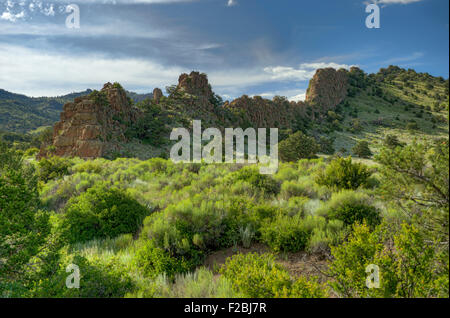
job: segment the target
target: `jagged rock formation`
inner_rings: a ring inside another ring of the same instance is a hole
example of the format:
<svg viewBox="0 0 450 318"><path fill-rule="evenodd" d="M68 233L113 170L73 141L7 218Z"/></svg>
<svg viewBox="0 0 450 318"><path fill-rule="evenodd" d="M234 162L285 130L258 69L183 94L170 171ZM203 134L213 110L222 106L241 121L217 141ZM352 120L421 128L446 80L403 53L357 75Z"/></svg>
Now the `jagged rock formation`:
<svg viewBox="0 0 450 318"><path fill-rule="evenodd" d="M159 104L159 102L161 98L163 95L162 91L160 90L162 89L156 88L153 91L153 99L156 104Z"/></svg>
<svg viewBox="0 0 450 318"><path fill-rule="evenodd" d="M183 92L192 95L204 98L209 100L213 95L213 93L206 74L193 71L189 75L184 73L179 76L178 83L178 89Z"/></svg>
<svg viewBox="0 0 450 318"><path fill-rule="evenodd" d="M326 114L328 110L333 110L347 96L348 80L348 72L343 69L337 71L331 67L324 69L319 69L311 80L306 94L306 98L305 102L288 102L287 100L277 97L272 100L264 99L258 96L251 98L245 95L224 106L229 108L242 117L246 118L251 126L258 127L298 128L299 120L304 119L314 120L318 116Z"/></svg>
<svg viewBox="0 0 450 318"><path fill-rule="evenodd" d="M52 144L42 146L40 156L46 156L48 152L60 156L77 156L83 158L94 158L103 156L108 152L113 151L118 149L118 144L127 141L124 134L128 125L135 121L139 115L139 111L131 105L130 100L127 98L125 90L117 84L106 83L100 92L95 92L87 96L74 98L74 102L65 104L58 123L54 127Z"/></svg>
<svg viewBox="0 0 450 318"><path fill-rule="evenodd" d="M304 100L322 113L335 108L347 95L348 83L348 72L344 69L336 70L332 68L327 68L318 70L310 81L306 94L306 100Z"/></svg>
<svg viewBox="0 0 450 318"><path fill-rule="evenodd" d="M284 98L276 97L272 100L264 99L258 95L251 98L245 95L234 100L230 103L225 103L225 107L229 109L237 115L239 121L245 125L249 125L258 128L267 127L290 128L296 125L296 120L305 114L306 104L302 102L290 102Z"/></svg>
<svg viewBox="0 0 450 318"><path fill-rule="evenodd" d="M330 68L318 70L310 83L306 97L306 102L290 102L284 98L276 97L272 100L264 99L258 96L251 98L245 95L223 105L220 99L213 93L206 74L195 72L180 75L178 85L172 88L166 102L162 103L161 99L163 95L161 90L157 88L153 90L153 103L162 104L162 109L178 116L175 120L185 123L193 119L201 119L203 127L217 127L222 129L226 127L248 127L263 128L274 127L297 130L301 128L304 122L312 120L334 108L347 96L348 74L346 70L335 70ZM53 139L51 145L42 145L40 156L44 156L50 153L61 156L77 156L83 158L92 158L104 156L111 152L120 150L120 145L127 141L125 133L130 125L137 124L143 113L132 105L123 88L118 84L107 83L99 93L95 91L87 96L74 98L74 102L65 104L60 121L54 127Z"/></svg>

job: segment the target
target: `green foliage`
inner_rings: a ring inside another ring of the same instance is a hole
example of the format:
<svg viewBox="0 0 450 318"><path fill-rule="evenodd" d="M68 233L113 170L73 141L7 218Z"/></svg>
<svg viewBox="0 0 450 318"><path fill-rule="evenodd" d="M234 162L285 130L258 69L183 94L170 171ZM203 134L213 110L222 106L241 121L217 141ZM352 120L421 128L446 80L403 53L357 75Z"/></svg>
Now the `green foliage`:
<svg viewBox="0 0 450 318"><path fill-rule="evenodd" d="M103 107L109 106L109 102L105 91L100 91L94 90L89 94L89 98L93 100L95 104L99 105L100 106L105 106Z"/></svg>
<svg viewBox="0 0 450 318"><path fill-rule="evenodd" d="M48 158L42 158L39 162L38 167L39 165L38 173L40 181L47 182L54 179L63 177L65 175L69 174L69 169L72 165L69 159L56 156L52 156Z"/></svg>
<svg viewBox="0 0 450 318"><path fill-rule="evenodd" d="M280 190L280 184L270 176L261 174L259 172L255 167L245 167L230 175L229 182L234 183L238 181L243 181L248 182L251 186L264 192L268 194L278 194Z"/></svg>
<svg viewBox="0 0 450 318"><path fill-rule="evenodd" d="M258 298L280 297L284 298L289 297L316 298L326 297L327 293L322 287L314 281L308 281L304 278L301 278L296 281L292 280L287 271L279 265L276 264L272 255L268 254L259 255L255 253L237 254L226 260L226 264L221 269L221 273L231 282L234 289L243 293L245 297Z"/></svg>
<svg viewBox="0 0 450 318"><path fill-rule="evenodd" d="M321 136L318 142L319 148L319 152L322 152L320 153L331 155L335 153L335 150L333 146L334 140L333 138L327 138L323 136Z"/></svg>
<svg viewBox="0 0 450 318"><path fill-rule="evenodd" d="M316 154L319 150L319 147L316 142L314 138L306 135L303 132L299 131L279 143L279 152L280 158L284 161L290 162L294 162L304 158L314 158Z"/></svg>
<svg viewBox="0 0 450 318"><path fill-rule="evenodd" d="M146 241L140 249L137 250L133 263L139 269L147 276L153 278L161 274L165 274L170 278L174 278L175 274L188 272L191 268L191 264L182 257L173 257L168 252L161 248L155 246L154 242L150 241Z"/></svg>
<svg viewBox="0 0 450 318"><path fill-rule="evenodd" d="M63 219L63 226L66 236L70 243L83 242L96 238L113 237L126 233L133 233L137 231L143 219L149 212L148 210L121 190L114 188L108 189L103 186L97 186L89 189L77 197L70 199L66 207Z"/></svg>
<svg viewBox="0 0 450 318"><path fill-rule="evenodd" d="M384 146L390 148L401 147L405 145L399 141L396 135L388 134L385 138L383 142Z"/></svg>
<svg viewBox="0 0 450 318"><path fill-rule="evenodd" d="M356 222L360 223L365 222L369 224L372 228L380 223L381 219L380 214L378 209L371 205L371 199L368 195L361 192L356 192L348 190L344 190L333 194L330 200L316 212L320 215L324 215L330 219L339 219L347 225L351 225Z"/></svg>
<svg viewBox="0 0 450 318"><path fill-rule="evenodd" d="M345 297L448 297L448 284L449 280L448 261L438 255L432 244L427 243L422 234L413 226L404 224L392 233L388 226L381 226L372 233L367 225L355 225L354 230L348 241L340 246L332 247L332 254L334 258L328 273L335 279L330 284L336 292ZM380 288L367 289L366 282L367 276L366 267L371 264L376 264L380 269ZM437 258L441 262L436 262Z"/></svg>
<svg viewBox="0 0 450 318"><path fill-rule="evenodd" d="M352 152L359 157L364 158L368 158L373 155L369 147L369 143L368 142L363 140L364 141L358 141L358 143L352 148Z"/></svg>
<svg viewBox="0 0 450 318"><path fill-rule="evenodd" d="M50 231L49 217L47 213L39 210L39 199L37 189L37 181L32 168L24 164L16 151L10 149L4 144L0 142L0 294L8 293L10 283L14 282L19 285L28 266L29 260L36 255L45 244Z"/></svg>
<svg viewBox="0 0 450 318"><path fill-rule="evenodd" d="M134 289L134 283L128 274L127 269L119 264L114 258L106 262L96 258L96 259L89 260L84 257L77 255L72 256L65 256L56 271L52 275L41 280L32 292L33 297L46 298L50 297L57 298L114 298L123 297ZM66 279L72 272L66 272L66 266L72 264L79 266L80 280L80 288L69 288L66 287Z"/></svg>
<svg viewBox="0 0 450 318"><path fill-rule="evenodd" d="M166 126L168 123L168 118L166 113L162 110L161 106L155 103L151 99L147 99L135 105L143 111L143 115L135 122L129 126L125 134L129 139L134 138L140 139L154 146L161 146L165 142L163 137L169 132Z"/></svg>
<svg viewBox="0 0 450 318"><path fill-rule="evenodd" d="M291 217L287 216L279 216L272 221L269 221L264 224L261 229L262 241L271 247L276 252L282 251L293 252L297 252L305 249L311 232L309 228L304 223L302 219L298 216Z"/></svg>
<svg viewBox="0 0 450 318"><path fill-rule="evenodd" d="M363 164L357 162L353 163L351 157L346 158L337 158L331 161L325 170L319 172L316 177L316 181L319 185L323 185L331 188L342 189L355 189L366 186L371 175L372 174L368 167Z"/></svg>
<svg viewBox="0 0 450 318"><path fill-rule="evenodd" d="M411 144L401 148L390 149L388 148L382 149L376 160L382 164L380 171L381 177L381 184L380 193L386 198L391 200L395 207L407 211L408 220L427 233L430 239L435 239L442 242L448 247L449 224L449 144L447 139L439 139L433 144L419 144L415 141Z"/></svg>

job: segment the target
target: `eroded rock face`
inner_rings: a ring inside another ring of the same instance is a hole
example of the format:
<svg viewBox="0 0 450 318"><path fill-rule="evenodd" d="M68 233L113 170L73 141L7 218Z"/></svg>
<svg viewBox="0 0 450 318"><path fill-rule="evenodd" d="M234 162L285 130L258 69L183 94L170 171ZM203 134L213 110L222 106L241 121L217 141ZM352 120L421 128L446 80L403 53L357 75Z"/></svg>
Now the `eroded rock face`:
<svg viewBox="0 0 450 318"><path fill-rule="evenodd" d="M117 150L120 144L126 141L124 133L128 125L135 121L139 115L139 111L132 106L123 89L119 85L107 83L100 92L85 96L75 98L73 103L64 104L63 111L60 116L60 121L54 125L53 138L50 151L52 154L60 156L75 156L83 158L94 158L104 156L107 152ZM41 148L40 156L47 156L48 144Z"/></svg>
<svg viewBox="0 0 450 318"><path fill-rule="evenodd" d="M310 80L308 89L306 95L306 100L304 100L320 112L325 112L334 109L347 96L348 82L348 72L344 69L336 70L332 68L327 68L323 69L318 69L314 77Z"/></svg>
<svg viewBox="0 0 450 318"><path fill-rule="evenodd" d="M251 98L245 95L225 105L247 119L248 122L254 127L275 127L287 129L297 129L300 121L316 120L316 115L320 117L336 107L347 96L348 80L348 72L343 69L337 71L331 67L325 69L319 69L311 80L306 94L306 98L305 102L289 102L280 98L275 98L272 100L264 99L258 96Z"/></svg>
<svg viewBox="0 0 450 318"><path fill-rule="evenodd" d="M206 74L201 73L193 71L189 75L184 73L179 76L178 85L178 89L188 94L203 97L206 99L210 99L213 95L213 93Z"/></svg>
<svg viewBox="0 0 450 318"><path fill-rule="evenodd" d="M265 99L259 96L255 96L251 98L246 95L234 100L230 103L224 106L230 109L242 119L255 128L273 127L284 128L292 128L295 124L296 119L305 114L305 109L306 105L302 102L290 102L284 98L276 97L273 100Z"/></svg>
<svg viewBox="0 0 450 318"><path fill-rule="evenodd" d="M161 98L163 95L162 91L160 90L162 89L156 88L153 91L153 99L157 105L158 103L159 105L159 102Z"/></svg>

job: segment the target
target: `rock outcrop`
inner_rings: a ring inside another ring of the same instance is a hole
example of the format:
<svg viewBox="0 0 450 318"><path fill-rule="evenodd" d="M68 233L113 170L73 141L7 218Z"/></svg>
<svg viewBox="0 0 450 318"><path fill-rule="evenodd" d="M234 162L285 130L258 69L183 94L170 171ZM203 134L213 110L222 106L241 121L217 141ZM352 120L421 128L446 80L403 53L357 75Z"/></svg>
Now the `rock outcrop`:
<svg viewBox="0 0 450 318"><path fill-rule="evenodd" d="M271 100L263 98L259 96L255 96L251 98L245 95L230 102L223 105L237 115L239 121L246 126L247 125L257 128L270 127L287 128L291 128L296 125L296 119L304 115L305 113L306 105L302 102L290 102L284 98L276 97Z"/></svg>
<svg viewBox="0 0 450 318"><path fill-rule="evenodd" d="M179 76L178 84L177 88L178 90L188 94L207 99L208 100L213 97L213 93L206 74L193 71L189 75L184 73Z"/></svg>
<svg viewBox="0 0 450 318"><path fill-rule="evenodd" d="M333 110L347 96L348 82L348 73L345 69L337 70L330 68L319 69L311 80L306 94L306 98L305 102L290 102L284 99L276 97L272 100L264 99L258 96L251 98L245 95L226 104L225 107L232 109L234 113L246 118L250 125L254 127L275 127L287 129L297 129L302 120L313 120L326 114L329 110Z"/></svg>
<svg viewBox="0 0 450 318"><path fill-rule="evenodd" d="M160 90L162 89L156 88L153 91L153 99L156 104L159 104L159 102L161 98L163 95L162 91Z"/></svg>
<svg viewBox="0 0 450 318"><path fill-rule="evenodd" d="M127 141L124 134L128 125L135 121L139 115L139 111L132 106L123 89L120 85L116 84L106 83L101 91L97 92L95 91L89 95L75 98L74 102L65 104L60 115L60 121L54 125L52 144L41 148L40 156L44 156L50 152L55 155L62 156L75 156L83 158L94 158L103 156L108 152L118 150L119 144Z"/></svg>
<svg viewBox="0 0 450 318"><path fill-rule="evenodd" d="M346 70L335 70L331 68L318 70L310 82L307 92L305 102L291 102L280 96L270 100L257 96L251 98L245 95L230 102L223 103L213 92L207 78L206 74L195 72L180 75L178 85L171 90L168 98L170 102L170 111L180 113L178 120L183 119L182 123L187 126L186 119L201 119L203 128L210 127L249 127L259 128L277 127L281 129L300 129L305 122L317 119L336 107L347 96L348 74ZM53 138L51 144L42 146L40 156L45 156L50 153L60 156L77 156L83 158L93 158L105 156L109 153L120 150L121 145L127 141L125 134L128 128L142 118L142 112L133 106L124 89L118 84L106 83L101 91L95 91L87 96L74 98L74 102L65 104L60 116L61 120L54 127ZM157 88L153 92L153 103L161 103L162 91Z"/></svg>
<svg viewBox="0 0 450 318"><path fill-rule="evenodd" d="M306 103L312 105L315 111L326 112L335 108L347 96L348 82L348 72L344 69L336 70L332 68L327 68L323 69L318 69L313 77L310 81L306 94Z"/></svg>

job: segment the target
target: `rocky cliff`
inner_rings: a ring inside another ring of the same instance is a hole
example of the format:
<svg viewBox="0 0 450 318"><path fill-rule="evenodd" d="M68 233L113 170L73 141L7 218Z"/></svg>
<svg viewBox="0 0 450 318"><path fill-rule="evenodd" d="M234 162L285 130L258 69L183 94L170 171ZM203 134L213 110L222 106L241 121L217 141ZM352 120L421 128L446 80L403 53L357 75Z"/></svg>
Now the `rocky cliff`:
<svg viewBox="0 0 450 318"><path fill-rule="evenodd" d="M169 97L162 99L163 95L160 89L154 89L152 103L161 105L161 109L180 122L188 123L193 119L201 119L203 127L216 127L220 128L229 127L277 127L283 129L300 129L304 122L312 120L337 106L347 96L348 74L346 70L336 70L330 68L318 70L310 82L305 102L291 102L281 97L276 97L272 100L264 99L258 96L251 98L245 95L225 104L213 93L206 74L195 72L180 75L178 84L169 90ZM120 150L121 145L128 141L125 136L128 127L138 123L138 119L143 117L143 113L133 106L124 89L118 84L106 83L101 91L95 91L87 96L74 98L74 102L65 104L58 123L54 126L53 139L51 143L41 147L40 156L45 156L50 153L61 156L77 156L83 158L92 158L104 156L109 153Z"/></svg>
<svg viewBox="0 0 450 318"><path fill-rule="evenodd" d="M314 76L310 81L306 94L306 103L310 104L314 108L320 112L325 112L334 108L347 96L348 82L348 72L344 69L336 70L332 68L326 68L324 69L318 69Z"/></svg>
<svg viewBox="0 0 450 318"><path fill-rule="evenodd" d="M117 150L120 144L126 141L124 134L128 126L135 121L139 115L139 111L133 107L124 90L120 85L116 84L106 83L100 92L95 91L89 95L75 98L73 102L65 104L60 115L60 120L54 127L52 144L41 146L40 156L44 156L50 153L60 156L77 156L83 158L93 158L100 157L111 151Z"/></svg>
<svg viewBox="0 0 450 318"><path fill-rule="evenodd" d="M306 98L305 102L290 102L282 98L276 97L272 100L264 99L258 96L251 98L245 95L226 104L225 107L229 108L247 119L251 126L256 127L268 127L289 128L294 129L298 128L299 119L308 120L314 120L318 116L325 115L329 110L333 110L347 96L348 82L348 72L343 69L337 71L331 67L324 69L319 69L311 80L306 94Z"/></svg>

